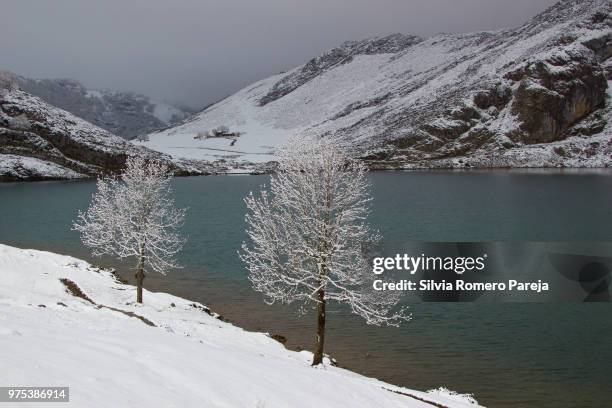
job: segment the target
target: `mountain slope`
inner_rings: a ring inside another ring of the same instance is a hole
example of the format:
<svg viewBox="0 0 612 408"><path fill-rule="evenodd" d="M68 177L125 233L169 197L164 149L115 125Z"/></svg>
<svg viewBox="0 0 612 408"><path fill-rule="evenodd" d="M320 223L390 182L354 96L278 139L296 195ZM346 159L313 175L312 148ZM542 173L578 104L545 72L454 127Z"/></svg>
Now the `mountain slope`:
<svg viewBox="0 0 612 408"><path fill-rule="evenodd" d="M92 90L88 89L77 81L69 79L32 79L14 75L16 81L22 90L40 98L52 105L65 110L116 135L130 139L170 125L175 124L196 112L188 107L182 107L159 101L135 93Z"/></svg>
<svg viewBox="0 0 612 408"><path fill-rule="evenodd" d="M78 178L87 177L122 170L128 155L142 155L167 162L179 174L198 174L216 172L218 165L193 163L185 160L173 160L167 155L137 146L67 112L52 106L40 99L21 90L11 77L0 75L0 180L32 180Z"/></svg>
<svg viewBox="0 0 612 408"><path fill-rule="evenodd" d="M248 332L221 320L204 306L172 295L145 291L143 305L134 304L135 288L118 282L110 272L96 268L79 259L40 251L17 249L0 244L0 348L2 355L1 383L23 386L70 386L70 405L81 407L220 407L310 408L314 407L449 408L479 408L473 398L439 389L426 393L398 387L327 364L316 368L310 366L312 355L305 351L299 353L289 350L265 334Z"/></svg>
<svg viewBox="0 0 612 408"><path fill-rule="evenodd" d="M608 81L610 73L612 6L609 0L563 0L517 29L467 34L444 34L423 40L416 37L397 35L344 44L287 73L264 79L212 106L179 126L151 134L145 146L179 157L206 159L225 157L250 161L274 160L274 149L291 135L315 135L339 138L355 156L363 157L375 168L454 167L546 167L551 166L600 167L610 164L612 154ZM229 127L230 136L197 139L197 134L221 125Z"/></svg>

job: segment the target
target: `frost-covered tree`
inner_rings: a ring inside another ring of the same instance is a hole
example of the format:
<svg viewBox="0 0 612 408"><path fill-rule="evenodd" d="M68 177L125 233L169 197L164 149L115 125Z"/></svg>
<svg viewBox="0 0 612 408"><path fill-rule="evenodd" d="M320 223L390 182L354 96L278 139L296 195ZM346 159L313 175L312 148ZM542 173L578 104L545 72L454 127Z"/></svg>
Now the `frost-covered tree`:
<svg viewBox="0 0 612 408"><path fill-rule="evenodd" d="M370 186L366 173L366 167L360 162L349 160L336 143L327 139L311 140L293 139L280 150L277 170L271 177L269 188L263 187L258 197L250 193L245 200L248 211L246 216L247 232L251 242L243 244L240 256L245 263L254 289L264 294L267 304L300 301L316 305L317 315L317 327L313 364L318 366L323 360L326 314L326 304L331 301L347 304L354 313L363 317L368 324L378 325L386 324L395 326L409 318L404 308L395 309L399 295L374 291L372 287L373 275L365 249L379 238L366 223L371 199L369 194Z"/></svg>
<svg viewBox="0 0 612 408"><path fill-rule="evenodd" d="M195 137L194 138L198 140L205 140L210 137L210 134L208 130L204 131L199 131Z"/></svg>
<svg viewBox="0 0 612 408"><path fill-rule="evenodd" d="M170 269L178 266L175 256L182 248L185 240L181 236L179 230L183 222L185 210L176 208L170 186L172 176L167 165L154 160L148 160L141 157L130 157L127 161L125 171L118 177L98 178L97 191L93 194L91 203L86 212L80 212L72 227L80 233L82 243L92 250L93 256L111 255L120 259L131 258L136 259L137 302L142 304L142 289L145 272L149 270L164 274Z"/></svg>

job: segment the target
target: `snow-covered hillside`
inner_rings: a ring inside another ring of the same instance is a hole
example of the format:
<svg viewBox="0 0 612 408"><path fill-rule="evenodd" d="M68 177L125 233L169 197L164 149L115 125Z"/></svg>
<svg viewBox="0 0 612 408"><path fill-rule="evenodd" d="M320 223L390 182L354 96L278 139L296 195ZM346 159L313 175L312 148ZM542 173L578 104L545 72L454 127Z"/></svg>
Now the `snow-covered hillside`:
<svg viewBox="0 0 612 408"><path fill-rule="evenodd" d="M131 92L90 90L78 81L70 79L34 79L13 75L20 88L25 91L42 99L46 102L69 112L116 135L129 139L177 123L193 114L195 110Z"/></svg>
<svg viewBox="0 0 612 408"><path fill-rule="evenodd" d="M180 174L207 174L227 171L227 165L223 163L203 163L186 160L173 160L170 156L135 145L63 110L50 105L41 99L21 90L12 77L0 74L0 180L25 180L66 179L88 177L121 170L128 155L141 155L170 163L173 170Z"/></svg>
<svg viewBox="0 0 612 408"><path fill-rule="evenodd" d="M513 167L550 166L601 167L612 162L612 128L607 88L610 77L609 58L612 54L612 3L608 0L563 0L517 29L467 34L442 34L427 39L398 35L346 43L288 72L262 80L217 103L179 126L151 134L143 145L176 157L207 160L225 158L256 162L274 160L274 149L291 135L321 135L339 138L353 154L368 160L374 168L443 167ZM198 139L198 134L222 125L228 127L233 136Z"/></svg>
<svg viewBox="0 0 612 408"><path fill-rule="evenodd" d="M45 252L18 249L0 244L0 384L20 386L70 386L70 407L193 407L278 408L347 407L473 408L478 406L471 398L440 390L427 393L401 388L327 364L318 368L311 368L309 353L289 351L265 334L248 332L220 320L204 306L168 294L144 292L144 305L134 304L135 288L118 282L110 272L98 269L81 260Z"/></svg>

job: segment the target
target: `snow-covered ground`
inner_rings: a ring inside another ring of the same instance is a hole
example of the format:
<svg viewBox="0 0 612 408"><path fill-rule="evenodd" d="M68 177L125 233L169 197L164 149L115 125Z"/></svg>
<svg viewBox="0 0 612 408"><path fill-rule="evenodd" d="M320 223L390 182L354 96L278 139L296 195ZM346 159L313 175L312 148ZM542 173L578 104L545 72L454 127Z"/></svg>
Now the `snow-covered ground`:
<svg viewBox="0 0 612 408"><path fill-rule="evenodd" d="M144 305L134 304L135 288L118 282L110 272L98 269L79 259L35 250L23 250L0 244L0 384L7 386L70 386L70 407L239 407L252 408L371 407L452 408L479 407L472 399L443 389L421 392L398 387L327 364L317 368L310 367L311 353L290 351L265 334L248 332L218 319L202 305L164 293L144 292ZM86 299L71 294L62 280L76 284Z"/></svg>
<svg viewBox="0 0 612 408"><path fill-rule="evenodd" d="M206 110L206 120L202 122L199 115L179 126L150 134L148 141L142 141L134 140L133 143L166 153L176 158L213 161L218 159L235 160L243 162L264 163L275 159L274 152L277 147L281 145L292 135L299 134L299 130L275 127L274 123L267 123L260 118L260 109L256 106L258 97L262 96L261 91L267 90L282 75L278 75L263 81L268 85L261 88L260 93L252 93L252 88L246 89L233 96ZM228 137L215 137L204 139L196 139L197 133L209 131L221 125L228 125L230 132L241 132L240 136L236 138Z"/></svg>

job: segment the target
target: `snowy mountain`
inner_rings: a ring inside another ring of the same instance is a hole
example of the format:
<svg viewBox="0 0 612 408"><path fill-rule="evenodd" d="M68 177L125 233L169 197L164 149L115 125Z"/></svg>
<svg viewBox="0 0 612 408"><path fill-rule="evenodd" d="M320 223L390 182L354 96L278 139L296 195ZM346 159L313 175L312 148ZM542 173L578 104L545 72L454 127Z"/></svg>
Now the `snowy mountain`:
<svg viewBox="0 0 612 408"><path fill-rule="evenodd" d="M70 79L32 79L14 75L15 79L22 90L39 97L50 104L65 110L116 135L129 139L177 123L193 114L195 110L161 101L152 99L146 96L129 92L119 92L92 90L88 89L77 81Z"/></svg>
<svg viewBox="0 0 612 408"><path fill-rule="evenodd" d="M355 155L368 161L373 168L476 167L603 167L612 163L612 134L610 89L612 44L612 3L608 0L562 0L517 29L465 34L442 34L426 39L398 34L356 42L348 42L288 72L262 80L217 103L178 126L150 134L145 146L178 157L207 160L225 158L254 162L273 161L275 148L290 136L313 135L338 138ZM230 130L211 137L206 131L226 126Z"/></svg>
<svg viewBox="0 0 612 408"><path fill-rule="evenodd" d="M473 397L440 389L424 392L410 390L372 379L326 363L316 369L310 366L312 355L308 352L292 352L266 334L249 332L225 322L203 305L163 293L144 292L144 305L134 303L135 287L119 283L111 272L98 269L79 259L40 251L18 249L0 244L0 349L2 353L1 383L23 386L70 386L70 405L82 407L262 407L269 408L353 407L410 408L479 408Z"/></svg>
<svg viewBox="0 0 612 408"><path fill-rule="evenodd" d="M60 179L88 177L99 174L121 170L128 155L142 155L168 162L178 174L199 174L226 170L217 163L202 164L183 160L173 160L167 155L137 146L65 111L50 105L41 99L22 91L12 77L0 74L0 180L27 180Z"/></svg>

